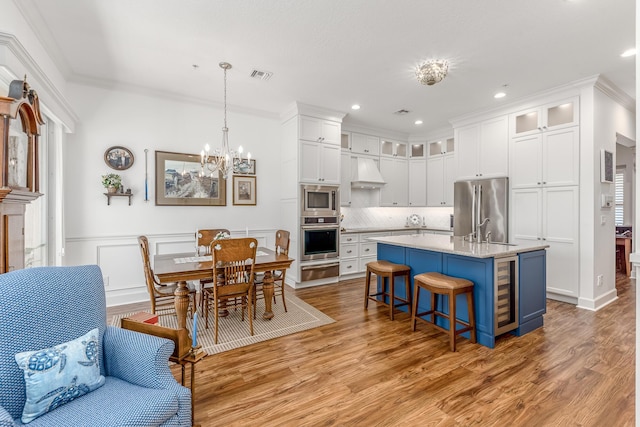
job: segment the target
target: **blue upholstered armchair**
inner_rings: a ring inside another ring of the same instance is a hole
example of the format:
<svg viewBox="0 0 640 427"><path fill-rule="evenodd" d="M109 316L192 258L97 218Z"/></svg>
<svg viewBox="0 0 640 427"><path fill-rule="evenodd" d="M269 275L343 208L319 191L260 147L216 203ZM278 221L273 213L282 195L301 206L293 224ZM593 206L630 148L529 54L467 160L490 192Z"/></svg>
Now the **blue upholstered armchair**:
<svg viewBox="0 0 640 427"><path fill-rule="evenodd" d="M65 387L61 406L59 395L49 407L49 411L29 422L29 426L190 426L190 391L177 383L170 372L168 361L174 346L172 341L106 325L106 309L102 273L98 266L77 266L72 267L43 267L21 270L0 275L0 427L22 425L23 408L27 399L25 372L44 370L55 372L79 366L94 364L95 373L105 377L95 389L84 388L85 395L74 396ZM73 363L66 356L62 357L55 353L55 348L69 350L61 344L77 339L97 327L94 347L86 346L87 338L83 342L85 351L84 360ZM53 348L54 352L44 353L46 361L39 357L32 365L33 353L22 368L17 363L15 354ZM99 357L93 357L96 345ZM63 387L53 391L59 394Z"/></svg>

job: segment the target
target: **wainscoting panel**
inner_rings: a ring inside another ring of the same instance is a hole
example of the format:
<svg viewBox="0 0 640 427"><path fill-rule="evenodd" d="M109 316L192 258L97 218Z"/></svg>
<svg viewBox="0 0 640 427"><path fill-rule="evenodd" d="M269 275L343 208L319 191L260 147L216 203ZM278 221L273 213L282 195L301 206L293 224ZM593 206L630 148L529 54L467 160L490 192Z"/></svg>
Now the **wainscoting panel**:
<svg viewBox="0 0 640 427"><path fill-rule="evenodd" d="M148 301L148 295L146 287L140 251L136 235L119 235L121 236L68 238L65 243L64 265L77 265L96 264L101 268L105 285L107 306L111 306ZM149 241L151 261L156 254L178 253L177 252L195 253L194 233L180 233L178 234L146 234ZM249 236L257 239L260 246L271 248L275 248L275 228L264 230L249 230ZM231 231L232 237L243 237L247 234L246 230Z"/></svg>

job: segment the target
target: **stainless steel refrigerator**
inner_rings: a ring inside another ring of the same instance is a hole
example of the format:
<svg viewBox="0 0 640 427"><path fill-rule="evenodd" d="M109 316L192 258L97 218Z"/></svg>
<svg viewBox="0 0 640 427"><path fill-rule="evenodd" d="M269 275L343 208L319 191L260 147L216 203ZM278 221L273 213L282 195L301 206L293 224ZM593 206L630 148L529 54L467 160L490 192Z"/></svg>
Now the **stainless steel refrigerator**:
<svg viewBox="0 0 640 427"><path fill-rule="evenodd" d="M475 230L479 230L480 241L486 241L488 234L491 242L508 242L509 237L508 230L508 178L498 178L471 180L454 182L454 236L468 236L473 233L478 236Z"/></svg>

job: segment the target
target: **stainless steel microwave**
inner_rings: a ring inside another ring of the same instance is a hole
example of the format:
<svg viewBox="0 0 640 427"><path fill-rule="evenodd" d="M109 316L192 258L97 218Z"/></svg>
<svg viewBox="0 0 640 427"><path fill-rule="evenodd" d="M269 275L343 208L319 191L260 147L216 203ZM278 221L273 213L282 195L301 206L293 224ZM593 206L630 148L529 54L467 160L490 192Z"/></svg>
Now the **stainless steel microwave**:
<svg viewBox="0 0 640 427"><path fill-rule="evenodd" d="M338 216L340 199L338 186L303 185L301 188L301 216Z"/></svg>

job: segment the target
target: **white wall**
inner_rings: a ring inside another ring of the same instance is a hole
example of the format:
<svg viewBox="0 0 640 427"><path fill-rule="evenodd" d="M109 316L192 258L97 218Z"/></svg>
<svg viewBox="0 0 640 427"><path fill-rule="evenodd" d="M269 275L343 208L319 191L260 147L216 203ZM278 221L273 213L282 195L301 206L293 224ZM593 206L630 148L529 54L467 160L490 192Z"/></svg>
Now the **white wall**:
<svg viewBox="0 0 640 427"><path fill-rule="evenodd" d="M243 235L247 226L251 235L260 237L265 244L279 224L279 150L280 124L278 119L228 111L229 140L232 147L242 146L250 151L256 160L257 184L257 206L232 206L231 179L227 184L227 207L189 207L155 206L155 150L197 154L207 142L214 148L220 144L224 113L218 108L115 90L71 84L69 88L69 98L80 119L75 134L69 136L65 152L65 192L66 248L65 265L96 263L102 267L106 279L108 305L147 299L140 256L135 237L142 234L151 236L151 250L193 250L193 232L198 228L226 228ZM115 144L127 147L134 154L134 166L121 172L125 188L132 188L132 205L128 206L126 198L113 198L109 207L101 182L101 175L115 171L108 168L104 161L104 151ZM145 162L144 148L148 149L149 202L144 202Z"/></svg>
<svg viewBox="0 0 640 427"><path fill-rule="evenodd" d="M590 209L582 211L586 214L581 216L581 225L584 218L591 214L594 219L593 224L593 242L588 244L590 253L588 257L581 257L581 270L590 274L580 276L592 280L581 280L579 306L586 308L596 309L610 302L616 298L615 279L615 231L614 208L601 208L601 194L615 195L614 183L600 183L600 149L616 153L616 133L622 134L631 140L635 139L635 118L633 113L601 91L596 88L593 92L593 157L591 162L582 164L581 175L586 175L587 183L581 176L581 188L592 188ZM597 275L602 275L604 280L602 286L596 286ZM589 233L581 228L581 239ZM585 168L591 163L593 173ZM581 144L586 140L582 134L581 139ZM588 148L581 145L581 152ZM584 251L583 241L580 245ZM600 222L604 217L604 225Z"/></svg>

